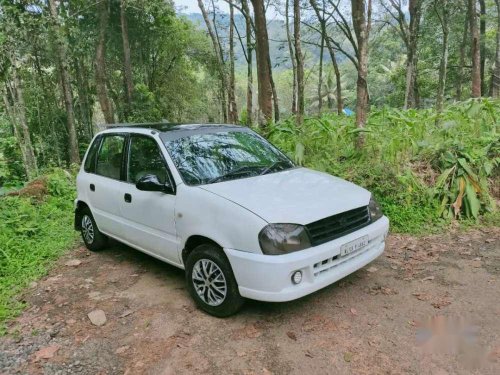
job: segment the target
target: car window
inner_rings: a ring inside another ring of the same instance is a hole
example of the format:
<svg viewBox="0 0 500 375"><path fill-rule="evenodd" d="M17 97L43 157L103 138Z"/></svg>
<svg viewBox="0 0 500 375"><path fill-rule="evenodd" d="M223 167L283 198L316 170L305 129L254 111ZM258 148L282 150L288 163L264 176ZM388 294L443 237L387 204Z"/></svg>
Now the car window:
<svg viewBox="0 0 500 375"><path fill-rule="evenodd" d="M129 160L127 176L127 181L136 184L139 180L139 179L147 175L156 175L160 183L165 183L167 179L167 171L164 160L158 146L157 142L152 138L145 136L137 136L132 135L130 141L128 161Z"/></svg>
<svg viewBox="0 0 500 375"><path fill-rule="evenodd" d="M125 135L106 135L103 139L98 155L97 160L96 173L103 176L115 179L120 179L123 156L123 149L125 142Z"/></svg>
<svg viewBox="0 0 500 375"><path fill-rule="evenodd" d="M84 168L85 172L90 173L95 173L95 169L96 161L97 151L99 147L101 139L98 135L90 147L87 156L85 160Z"/></svg>

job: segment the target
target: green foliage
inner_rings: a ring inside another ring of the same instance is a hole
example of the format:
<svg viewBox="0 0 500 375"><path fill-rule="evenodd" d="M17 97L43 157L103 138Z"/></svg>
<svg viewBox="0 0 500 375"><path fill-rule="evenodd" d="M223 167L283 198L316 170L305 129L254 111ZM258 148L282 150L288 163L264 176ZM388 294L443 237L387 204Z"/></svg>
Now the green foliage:
<svg viewBox="0 0 500 375"><path fill-rule="evenodd" d="M480 215L495 211L492 195L494 186L498 186L500 163L500 147L499 126L496 119L500 116L500 101L469 101L448 107L436 123L436 113L432 110L420 110L402 111L395 109L374 110L371 114L366 129L366 146L361 152L354 148L356 134L359 130L355 128L354 118L325 113L321 118L307 118L302 129L296 126L293 117L269 127L267 135L272 142L285 151L299 164L339 176L365 187L375 195L390 218L393 230L400 232L422 233L437 230L455 217L462 219L477 219ZM460 196L463 204L452 206Z"/></svg>
<svg viewBox="0 0 500 375"><path fill-rule="evenodd" d="M2 325L7 319L13 317L24 305L14 297L31 281L36 279L45 274L50 263L59 256L74 242L76 234L73 229L73 217L74 179L67 172L60 170L54 170L46 179L48 194L41 200L28 197L14 196L8 196L0 198L0 334L3 330Z"/></svg>

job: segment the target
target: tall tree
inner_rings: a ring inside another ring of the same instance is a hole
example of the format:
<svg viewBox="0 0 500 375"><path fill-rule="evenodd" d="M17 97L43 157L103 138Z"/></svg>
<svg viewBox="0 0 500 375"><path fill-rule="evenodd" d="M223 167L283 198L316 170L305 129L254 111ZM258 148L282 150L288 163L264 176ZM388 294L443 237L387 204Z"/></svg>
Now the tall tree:
<svg viewBox="0 0 500 375"><path fill-rule="evenodd" d="M479 25L480 33L480 65L481 87L481 95L486 95L486 83L485 76L486 54L486 7L485 0L479 0L480 10L480 21Z"/></svg>
<svg viewBox="0 0 500 375"><path fill-rule="evenodd" d="M254 10L255 24L256 54L257 70L258 86L259 120L259 124L262 126L269 122L272 118L273 112L273 90L271 84L271 71L269 49L269 44L265 11L263 0L252 0Z"/></svg>
<svg viewBox="0 0 500 375"><path fill-rule="evenodd" d="M477 0L468 0L468 13L470 26L471 38L471 46L472 68L472 97L477 98L481 96L481 84L480 41L480 37L477 19Z"/></svg>
<svg viewBox="0 0 500 375"><path fill-rule="evenodd" d="M439 2L434 2L435 12L440 22L442 30L443 36L442 52L440 64L438 84L438 89L436 101L436 109L438 113L441 113L443 109L444 95L446 83L449 49L449 33L450 29L449 24L449 11L448 0L442 0Z"/></svg>
<svg viewBox="0 0 500 375"><path fill-rule="evenodd" d="M405 108L417 108L419 104L418 83L417 85L418 41L422 4L422 0L409 0L409 7L410 21L408 31L408 40L407 63L406 81L405 102Z"/></svg>
<svg viewBox="0 0 500 375"><path fill-rule="evenodd" d="M11 121L14 135L19 145L27 178L32 180L38 173L38 168L26 117L26 105L24 99L23 83L18 74L18 62L12 53L10 56L12 80L6 84L6 90L3 95L5 110Z"/></svg>
<svg viewBox="0 0 500 375"><path fill-rule="evenodd" d="M54 38L57 59L56 59L60 77L61 87L65 105L69 145L69 162L72 163L79 164L80 160L77 137L72 92L68 64L66 45L63 37L64 33L59 23L59 17L56 5L54 0L48 0L51 22L52 34Z"/></svg>
<svg viewBox="0 0 500 375"><path fill-rule="evenodd" d="M404 109L415 108L419 105L418 82L418 44L422 7L423 0L408 0L409 23L407 20L407 15L404 8L404 4L402 0L390 0L388 5L384 0L380 3L385 10L396 23L398 32L406 48L406 81Z"/></svg>
<svg viewBox="0 0 500 375"><path fill-rule="evenodd" d="M491 87L491 93L493 97L498 98L500 97L500 0L495 0L497 11L497 20L496 43L496 49L494 67L492 74Z"/></svg>
<svg viewBox="0 0 500 375"><path fill-rule="evenodd" d="M468 4L468 0L465 0L465 14L463 30L462 38L459 49L459 63L457 75L456 86L456 95L455 97L457 101L461 101L462 99L464 69L465 65L466 55L467 40L469 35L469 25Z"/></svg>
<svg viewBox="0 0 500 375"><path fill-rule="evenodd" d="M97 9L98 17L98 39L95 58L95 68L96 90L101 109L106 123L114 123L113 107L108 92L108 82L106 74L106 38L109 16L109 0L103 0L98 3Z"/></svg>
<svg viewBox="0 0 500 375"><path fill-rule="evenodd" d="M323 68L324 52L325 38L323 33L321 33L320 36L320 50L318 74L318 84L317 88L318 102L318 115L321 116L322 111L323 99L322 95L323 75Z"/></svg>
<svg viewBox="0 0 500 375"><path fill-rule="evenodd" d="M358 148L362 148L365 140L363 129L366 124L369 100L367 77L368 77L368 43L371 24L371 20L372 4L371 0L351 0L352 20L357 42L358 56L358 68L356 106L356 125L359 130L356 144Z"/></svg>
<svg viewBox="0 0 500 375"><path fill-rule="evenodd" d="M217 68L219 75L221 87L220 93L220 97L222 105L222 109L223 121L226 122L228 121L228 115L227 110L228 108L226 99L227 95L228 87L226 67L224 57L223 51L221 45L215 26L215 23L212 27L212 23L209 18L208 13L204 5L203 0L198 0L198 4L206 25L208 33L212 41L215 56L216 60ZM214 23L215 21L215 9L213 9L214 13Z"/></svg>
<svg viewBox="0 0 500 375"><path fill-rule="evenodd" d="M314 10L320 24L322 37L324 38L332 63L336 80L336 97L337 111L338 115L343 115L343 103L340 71L338 66L334 44L332 38L328 35L327 30L327 22L325 16L325 0L321 2L322 5L321 12L316 0L310 0L310 4ZM355 65L357 69L357 62Z"/></svg>
<svg viewBox="0 0 500 375"><path fill-rule="evenodd" d="M297 124L302 126L304 115L305 106L304 93L304 66L302 50L301 43L301 34L300 27L301 21L300 4L300 0L294 0L294 38L295 54L297 69Z"/></svg>
<svg viewBox="0 0 500 375"><path fill-rule="evenodd" d="M235 124L239 121L236 101L235 90L235 72L234 39L234 9L233 0L229 0L230 11L229 28L229 75L228 98L228 115L229 122Z"/></svg>
<svg viewBox="0 0 500 375"><path fill-rule="evenodd" d="M291 110L292 114L297 114L297 64L295 56L295 52L293 47L290 28L289 15L289 0L285 0L285 23L287 39L289 53L292 69L292 97Z"/></svg>
<svg viewBox="0 0 500 375"><path fill-rule="evenodd" d="M247 126L251 126L253 122L253 50L254 48L252 38L252 19L249 8L248 4L248 0L242 0L242 8L245 19L246 41L246 48L247 70L247 93L246 97L247 109Z"/></svg>
<svg viewBox="0 0 500 375"><path fill-rule="evenodd" d="M122 40L123 50L123 63L124 77L125 95L127 106L126 117L128 116L131 110L132 105L133 85L132 72L131 59L129 37L128 24L126 14L126 0L121 0L120 5L120 20Z"/></svg>

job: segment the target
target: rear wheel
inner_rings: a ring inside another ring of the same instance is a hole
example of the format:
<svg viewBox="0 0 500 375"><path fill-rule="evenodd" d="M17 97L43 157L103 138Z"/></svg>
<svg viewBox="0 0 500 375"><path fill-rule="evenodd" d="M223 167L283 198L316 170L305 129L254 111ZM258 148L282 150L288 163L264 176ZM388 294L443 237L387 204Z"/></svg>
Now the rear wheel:
<svg viewBox="0 0 500 375"><path fill-rule="evenodd" d="M186 279L189 292L199 308L212 315L219 317L226 317L234 314L243 306L244 299L240 296L237 283L227 258L217 246L210 244L203 244L194 249L188 257L186 264Z"/></svg>
<svg viewBox="0 0 500 375"><path fill-rule="evenodd" d="M106 246L107 242L107 236L106 236L100 232L90 211L88 208L82 209L81 218L81 232L82 238L87 248L92 251L97 251L102 250Z"/></svg>

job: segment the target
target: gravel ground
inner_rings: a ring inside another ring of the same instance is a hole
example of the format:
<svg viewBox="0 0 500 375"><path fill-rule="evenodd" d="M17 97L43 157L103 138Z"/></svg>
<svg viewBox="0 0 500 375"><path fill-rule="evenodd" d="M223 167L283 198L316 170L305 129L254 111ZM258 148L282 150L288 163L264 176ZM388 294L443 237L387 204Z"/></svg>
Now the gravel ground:
<svg viewBox="0 0 500 375"><path fill-rule="evenodd" d="M343 280L314 294L293 302L277 304L249 301L238 315L223 320L211 317L196 309L185 288L183 272L118 243L99 253L90 253L82 247L75 248L59 261L47 277L32 285L22 298L27 302L27 309L9 328L10 334L0 339L0 374L182 374L203 373L226 374L322 374L341 373L370 374L500 374L500 227L420 238L390 235L386 252L376 261ZM107 318L103 325L94 325L87 315L94 310L102 310Z"/></svg>

